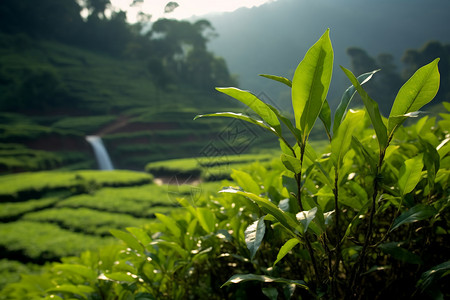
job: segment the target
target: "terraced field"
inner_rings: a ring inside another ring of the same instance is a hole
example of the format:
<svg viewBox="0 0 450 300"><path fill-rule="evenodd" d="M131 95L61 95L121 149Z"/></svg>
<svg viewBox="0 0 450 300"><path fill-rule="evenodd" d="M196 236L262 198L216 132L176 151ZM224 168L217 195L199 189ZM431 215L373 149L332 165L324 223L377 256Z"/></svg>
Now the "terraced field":
<svg viewBox="0 0 450 300"><path fill-rule="evenodd" d="M0 255L2 259L0 263L0 289L5 283L17 280L17 271L27 273L36 271L38 265L64 257L78 254L85 250L96 248L103 245L115 244L119 241L108 232L112 229L123 229L130 226L141 227L152 222L155 213L166 213L180 209L175 197L192 197L218 190L218 183L205 183L201 185L183 185L170 187L153 183L153 176L147 173L127 171L89 171L65 172L49 171L0 176Z"/></svg>

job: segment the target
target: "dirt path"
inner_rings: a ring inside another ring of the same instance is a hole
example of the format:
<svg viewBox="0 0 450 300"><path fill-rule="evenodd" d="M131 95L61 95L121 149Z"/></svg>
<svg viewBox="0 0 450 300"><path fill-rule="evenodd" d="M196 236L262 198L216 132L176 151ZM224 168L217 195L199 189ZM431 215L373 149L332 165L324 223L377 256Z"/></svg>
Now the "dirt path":
<svg viewBox="0 0 450 300"><path fill-rule="evenodd" d="M96 134L98 136L102 136L106 134L108 134L117 130L118 129L123 127L127 125L129 121L129 118L125 116L121 115L114 123L110 124L103 128L99 130Z"/></svg>

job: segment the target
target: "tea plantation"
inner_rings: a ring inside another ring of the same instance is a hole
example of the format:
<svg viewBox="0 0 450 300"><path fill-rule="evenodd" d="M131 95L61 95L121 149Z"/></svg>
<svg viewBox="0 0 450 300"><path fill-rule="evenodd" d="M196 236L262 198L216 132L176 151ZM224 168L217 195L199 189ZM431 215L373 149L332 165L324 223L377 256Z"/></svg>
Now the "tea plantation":
<svg viewBox="0 0 450 300"><path fill-rule="evenodd" d="M35 269L34 264L41 264L51 261L59 260L63 257L79 254L83 251L97 248L102 245L117 244L117 240L110 235L109 230L124 228L128 226L142 226L151 222L156 212L163 213L177 209L177 205L168 195L168 186L159 186L153 183L153 175L129 171L99 171L55 172L49 171L0 176L0 237L0 252L3 259L0 261L1 285L9 281L18 279L17 271ZM192 187L187 186L178 188L179 195L190 195Z"/></svg>

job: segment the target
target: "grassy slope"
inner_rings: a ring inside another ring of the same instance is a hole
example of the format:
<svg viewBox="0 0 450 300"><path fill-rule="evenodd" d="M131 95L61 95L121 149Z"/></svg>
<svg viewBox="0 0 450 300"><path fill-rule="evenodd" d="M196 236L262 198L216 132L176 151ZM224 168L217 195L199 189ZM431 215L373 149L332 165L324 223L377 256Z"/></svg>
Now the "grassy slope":
<svg viewBox="0 0 450 300"><path fill-rule="evenodd" d="M3 41L0 45L0 93L20 89L22 83L29 74L50 70L61 84L67 99L58 99L59 103L66 101L60 108L55 108L42 106L42 110L30 109L25 115L0 114L0 121L10 129L0 130L0 143L8 143L25 144L30 151L37 148L31 141L42 140L50 135L56 136L60 139L68 135L84 147L85 157L68 159L61 153L45 165L39 153L29 155L30 159L28 170L47 169L62 165L86 163L80 167L95 167L95 163L87 158L90 148L84 141L84 136L90 134L103 133L105 143L116 166L120 168L129 168L143 170L146 163L157 160L197 156L211 140L220 140L219 134L232 128L231 119L208 119L197 121L192 120L197 114L219 111L237 111L238 102L220 95L215 91L199 91L186 86L171 87L165 91L155 85L143 61L137 61L116 59L102 54L54 42L32 40L2 35ZM0 152L0 163L4 164L3 170L27 170L26 164L18 166L11 156ZM25 123L34 127L33 131L22 127L17 130L21 132L21 136L1 135L2 131L8 132ZM257 132L260 140L246 148L264 147L266 138L263 133ZM223 144L217 147L227 151L228 146ZM254 139L254 133L250 133L249 139ZM1 102L8 97L5 93Z"/></svg>
<svg viewBox="0 0 450 300"><path fill-rule="evenodd" d="M41 264L50 260L57 260L63 256L76 255L82 251L118 241L108 233L111 228L121 229L131 226L139 227L152 222L155 213L166 213L179 208L175 197L192 197L195 189L195 196L207 197L208 193L219 190L220 183L207 183L200 185L161 186L151 183L152 176L146 173L127 171L89 171L61 172L52 171L4 175L0 177L1 202L0 207L0 254L3 258L0 262L0 290L3 284L19 279L16 272L27 273L37 269L32 264Z"/></svg>

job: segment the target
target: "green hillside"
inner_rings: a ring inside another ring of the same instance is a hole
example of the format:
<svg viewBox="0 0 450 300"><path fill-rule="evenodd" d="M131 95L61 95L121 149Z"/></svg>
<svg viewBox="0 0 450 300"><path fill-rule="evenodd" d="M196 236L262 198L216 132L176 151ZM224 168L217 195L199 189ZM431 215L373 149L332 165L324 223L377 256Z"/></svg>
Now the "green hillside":
<svg viewBox="0 0 450 300"><path fill-rule="evenodd" d="M102 136L116 167L143 170L147 163L156 160L198 156L211 140L217 140L221 151L237 154L219 138L218 133L236 130L236 125L228 120L203 120L195 122L191 120L200 112L232 109L236 104L212 89L207 90L181 84L164 87L158 86L148 68L141 60L121 59L104 54L57 42L32 39L24 35L2 35L0 51L0 104L1 109L0 154L0 167L3 172L40 170L64 167L71 169L96 168L91 148L84 140L84 136L98 133ZM254 140L258 135L260 147L266 139L265 135L251 132L247 139ZM251 150L251 144L243 150Z"/></svg>

